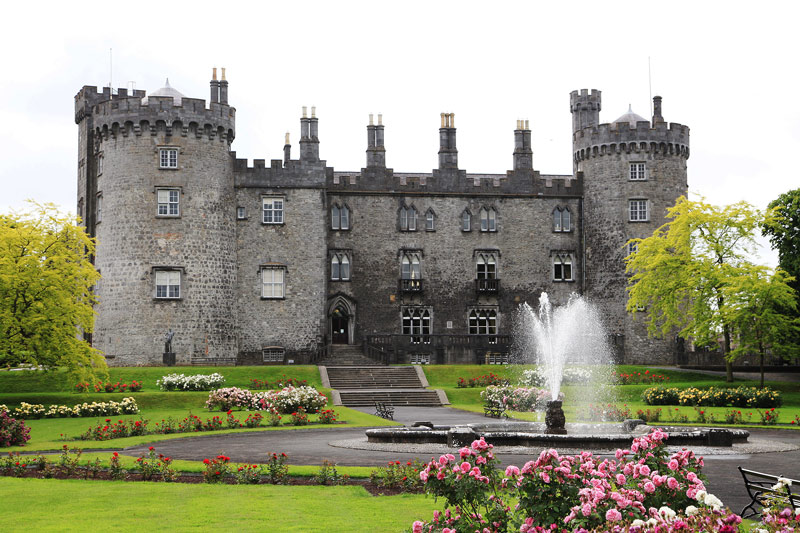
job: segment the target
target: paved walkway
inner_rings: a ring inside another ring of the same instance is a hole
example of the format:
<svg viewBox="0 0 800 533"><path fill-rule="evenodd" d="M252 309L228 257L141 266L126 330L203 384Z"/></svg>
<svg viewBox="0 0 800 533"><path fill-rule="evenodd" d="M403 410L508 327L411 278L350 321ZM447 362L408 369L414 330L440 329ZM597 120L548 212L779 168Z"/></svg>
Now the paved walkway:
<svg viewBox="0 0 800 533"><path fill-rule="evenodd" d="M219 435L209 435L163 441L156 444L158 452L177 459L200 460L220 454L228 455L233 462L250 462L263 461L269 452L288 453L291 465L319 465L326 459L340 465L355 466L379 466L394 460L406 461L418 458L426 462L433 454L407 453L352 449L330 446L330 442L352 439L363 438L365 428L319 429L318 428ZM746 455L719 455L706 457L704 472L708 477L708 490L738 513L749 501L737 466L800 479L800 450L777 453L757 453ZM487 422L483 415L447 408L398 407L395 411L395 420L407 424L417 421L429 421L439 425L449 425ZM788 430L758 429L751 431L752 438L772 440L800 446L800 432ZM503 463L521 465L529 459L522 456L497 454ZM138 455L147 451L147 444L124 449L127 454ZM539 454L539 450L531 450L531 458ZM363 408L362 411L372 414L370 409Z"/></svg>
<svg viewBox="0 0 800 533"><path fill-rule="evenodd" d="M800 372L771 372L765 371L764 377L765 381L775 381L800 382ZM711 375L714 376L726 376L725 370L701 370L675 367L673 366L657 366L652 368L664 370L669 370L679 372L687 372ZM734 380L747 380L760 381L760 372L756 367L751 371L734 371Z"/></svg>

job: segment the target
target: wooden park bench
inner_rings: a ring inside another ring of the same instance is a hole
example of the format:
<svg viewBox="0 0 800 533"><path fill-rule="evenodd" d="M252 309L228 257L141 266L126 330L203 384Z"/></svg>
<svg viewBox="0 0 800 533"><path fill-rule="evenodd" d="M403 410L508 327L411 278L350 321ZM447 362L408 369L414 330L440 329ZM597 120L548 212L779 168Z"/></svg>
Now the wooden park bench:
<svg viewBox="0 0 800 533"><path fill-rule="evenodd" d="M484 417L488 416L494 418L500 418L504 415L508 419L508 415L506 412L505 407L501 404L493 402L487 402L484 406Z"/></svg>
<svg viewBox="0 0 800 533"><path fill-rule="evenodd" d="M748 494L751 500L739 514L744 518L755 515L760 514L756 509L756 504L764 507L779 506L792 508L793 515L800 506L800 494L792 492L792 488L800 486L800 481L791 479L791 485L782 484L779 488L775 489L780 479L789 479L782 477L749 470L738 467L743 477ZM744 514L749 510L749 514Z"/></svg>
<svg viewBox="0 0 800 533"><path fill-rule="evenodd" d="M394 410L394 406L381 402L375 402L376 413L375 414L385 419L393 420Z"/></svg>

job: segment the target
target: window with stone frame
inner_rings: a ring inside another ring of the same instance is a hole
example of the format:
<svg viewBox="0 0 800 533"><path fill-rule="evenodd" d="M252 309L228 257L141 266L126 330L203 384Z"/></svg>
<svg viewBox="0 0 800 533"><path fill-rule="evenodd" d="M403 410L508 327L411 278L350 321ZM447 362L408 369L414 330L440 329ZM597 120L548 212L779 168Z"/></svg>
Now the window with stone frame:
<svg viewBox="0 0 800 533"><path fill-rule="evenodd" d="M573 256L571 252L557 252L552 254L553 264L553 280L557 282L566 281L573 281Z"/></svg>
<svg viewBox="0 0 800 533"><path fill-rule="evenodd" d="M350 230L350 211L348 206L346 205L333 204L331 208L331 229L336 230Z"/></svg>
<svg viewBox="0 0 800 533"><path fill-rule="evenodd" d="M411 342L415 344L424 343L426 344L431 342L430 336L432 333L432 308L419 306L410 306L408 307L403 307L401 311L401 320L402 334L411 336Z"/></svg>
<svg viewBox="0 0 800 533"><path fill-rule="evenodd" d="M284 197L276 197L266 196L262 198L262 220L263 224L284 224Z"/></svg>
<svg viewBox="0 0 800 533"><path fill-rule="evenodd" d="M96 195L95 212L95 223L99 223L102 221L103 201L103 196L101 192Z"/></svg>
<svg viewBox="0 0 800 533"><path fill-rule="evenodd" d="M104 168L104 154L100 152L97 156L97 174L98 176L103 174Z"/></svg>
<svg viewBox="0 0 800 533"><path fill-rule="evenodd" d="M629 222L638 222L649 221L648 199L631 199L629 202Z"/></svg>
<svg viewBox="0 0 800 533"><path fill-rule="evenodd" d="M262 348L262 362L269 363L280 363L284 362L285 353L285 349L283 347L275 346L270 346Z"/></svg>
<svg viewBox="0 0 800 533"><path fill-rule="evenodd" d="M238 206L237 209L237 219L240 220L244 220L247 218L246 213L246 208L242 206Z"/></svg>
<svg viewBox="0 0 800 533"><path fill-rule="evenodd" d="M81 219L81 223L85 224L84 202L84 198L82 197L78 200L77 211L78 215Z"/></svg>
<svg viewBox="0 0 800 533"><path fill-rule="evenodd" d="M558 206L553 210L553 232L571 232L571 213L569 209L570 208Z"/></svg>
<svg viewBox="0 0 800 533"><path fill-rule="evenodd" d="M180 216L180 189L160 188L156 190L157 200L157 216L162 217L176 217Z"/></svg>
<svg viewBox="0 0 800 533"><path fill-rule="evenodd" d="M155 299L181 299L181 271L176 269L164 269L156 269L154 273L155 275Z"/></svg>
<svg viewBox="0 0 800 533"><path fill-rule="evenodd" d="M281 299L285 298L285 277L286 267L283 265L266 265L261 267L261 285L262 283L261 296L262 299Z"/></svg>
<svg viewBox="0 0 800 533"><path fill-rule="evenodd" d="M462 232L471 232L471 219L472 215L468 209L466 209L462 212L461 219L461 228Z"/></svg>
<svg viewBox="0 0 800 533"><path fill-rule="evenodd" d="M646 172L646 162L631 162L630 165L629 179L632 181L643 181L647 179Z"/></svg>
<svg viewBox="0 0 800 533"><path fill-rule="evenodd" d="M482 251L476 253L476 279L482 280L497 279L497 252L490 252Z"/></svg>
<svg viewBox="0 0 800 533"><path fill-rule="evenodd" d="M351 267L350 252L345 250L336 250L331 252L331 275L330 279L334 281L349 281L351 274Z"/></svg>
<svg viewBox="0 0 800 533"><path fill-rule="evenodd" d="M435 231L436 217L435 213L431 207L426 211L425 218L425 231Z"/></svg>
<svg viewBox="0 0 800 533"><path fill-rule="evenodd" d="M636 253L638 250L638 242L630 242L630 240L627 244L627 255L629 256Z"/></svg>
<svg viewBox="0 0 800 533"><path fill-rule="evenodd" d="M399 211L399 227L401 231L417 231L417 213L416 208L412 206L410 207L403 205Z"/></svg>
<svg viewBox="0 0 800 533"><path fill-rule="evenodd" d="M418 280L422 278L421 273L421 268L420 253L408 251L402 253L401 262L401 279L412 280L416 279Z"/></svg>
<svg viewBox="0 0 800 533"><path fill-rule="evenodd" d="M165 169L178 169L178 148L161 148L159 151L159 156L160 168Z"/></svg>
<svg viewBox="0 0 800 533"><path fill-rule="evenodd" d="M480 210L480 232L496 232L496 210L492 207L487 208L485 207Z"/></svg>
<svg viewBox="0 0 800 533"><path fill-rule="evenodd" d="M479 308L469 310L468 319L469 335L496 335L498 328L497 312L495 309Z"/></svg>

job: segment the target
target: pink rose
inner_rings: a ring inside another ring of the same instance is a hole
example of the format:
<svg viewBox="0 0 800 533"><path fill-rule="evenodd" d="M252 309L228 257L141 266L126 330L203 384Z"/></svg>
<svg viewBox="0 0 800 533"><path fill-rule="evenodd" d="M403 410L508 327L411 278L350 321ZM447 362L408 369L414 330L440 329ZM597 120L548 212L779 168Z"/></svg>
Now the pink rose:
<svg viewBox="0 0 800 533"><path fill-rule="evenodd" d="M583 515L587 516L591 515L592 511L592 505L588 503L584 503L581 510Z"/></svg>
<svg viewBox="0 0 800 533"><path fill-rule="evenodd" d="M644 487L645 492L649 494L655 492L656 488L654 484L649 481L645 483L643 489Z"/></svg>
<svg viewBox="0 0 800 533"><path fill-rule="evenodd" d="M679 485L678 481L673 477L669 477L667 483L668 487L673 490L678 489Z"/></svg>
<svg viewBox="0 0 800 533"><path fill-rule="evenodd" d="M669 461L668 466L670 469L674 471L678 469L679 467L678 461L674 459L673 459Z"/></svg>
<svg viewBox="0 0 800 533"><path fill-rule="evenodd" d="M616 478L617 483L621 485L625 483L626 481L626 477L622 474L618 474L617 473Z"/></svg>
<svg viewBox="0 0 800 533"><path fill-rule="evenodd" d="M505 476L507 477L516 476L520 474L520 472L519 468L513 465L511 465L506 468L505 472Z"/></svg>
<svg viewBox="0 0 800 533"><path fill-rule="evenodd" d="M423 531L423 522L419 521L415 521L413 524L413 530L412 528L413 533L422 533Z"/></svg>
<svg viewBox="0 0 800 533"><path fill-rule="evenodd" d="M615 509L609 509L606 513L606 520L609 521L613 521L613 522L621 520L622 516L620 512Z"/></svg>

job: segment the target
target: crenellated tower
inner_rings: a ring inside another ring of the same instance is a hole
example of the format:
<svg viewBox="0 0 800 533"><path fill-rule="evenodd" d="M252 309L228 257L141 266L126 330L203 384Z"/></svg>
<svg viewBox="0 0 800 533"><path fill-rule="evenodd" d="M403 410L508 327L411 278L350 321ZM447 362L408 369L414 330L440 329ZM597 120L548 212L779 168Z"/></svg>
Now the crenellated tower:
<svg viewBox="0 0 800 533"><path fill-rule="evenodd" d="M186 97L168 84L147 96L144 91L109 90L85 85L75 98L76 120L80 127L78 207L88 229L98 240L95 263L102 276L97 288L99 301L94 344L118 365L160 364L165 334L170 329L176 333L172 344L179 363L188 363L191 357L235 358L237 353L234 308L234 287L236 275L233 169L230 147L235 135L235 109L228 105L228 85L223 68L220 81L214 69L210 101Z"/></svg>
<svg viewBox="0 0 800 533"><path fill-rule="evenodd" d="M689 156L689 127L676 123L667 124L662 117L662 100L660 96L654 97L654 110L652 122L634 113L631 108L612 123L600 123L601 92L584 90L570 93L570 105L573 121L573 166L576 175L582 175L584 180L585 292L596 303L602 306L609 330L616 336L618 348L626 362L658 362L653 357L660 357L665 362L672 362L674 339L648 339L641 314L635 322L625 310L627 281L624 259L629 252L625 244L630 238L645 238L666 222L666 212L679 196L687 194L687 160Z"/></svg>

